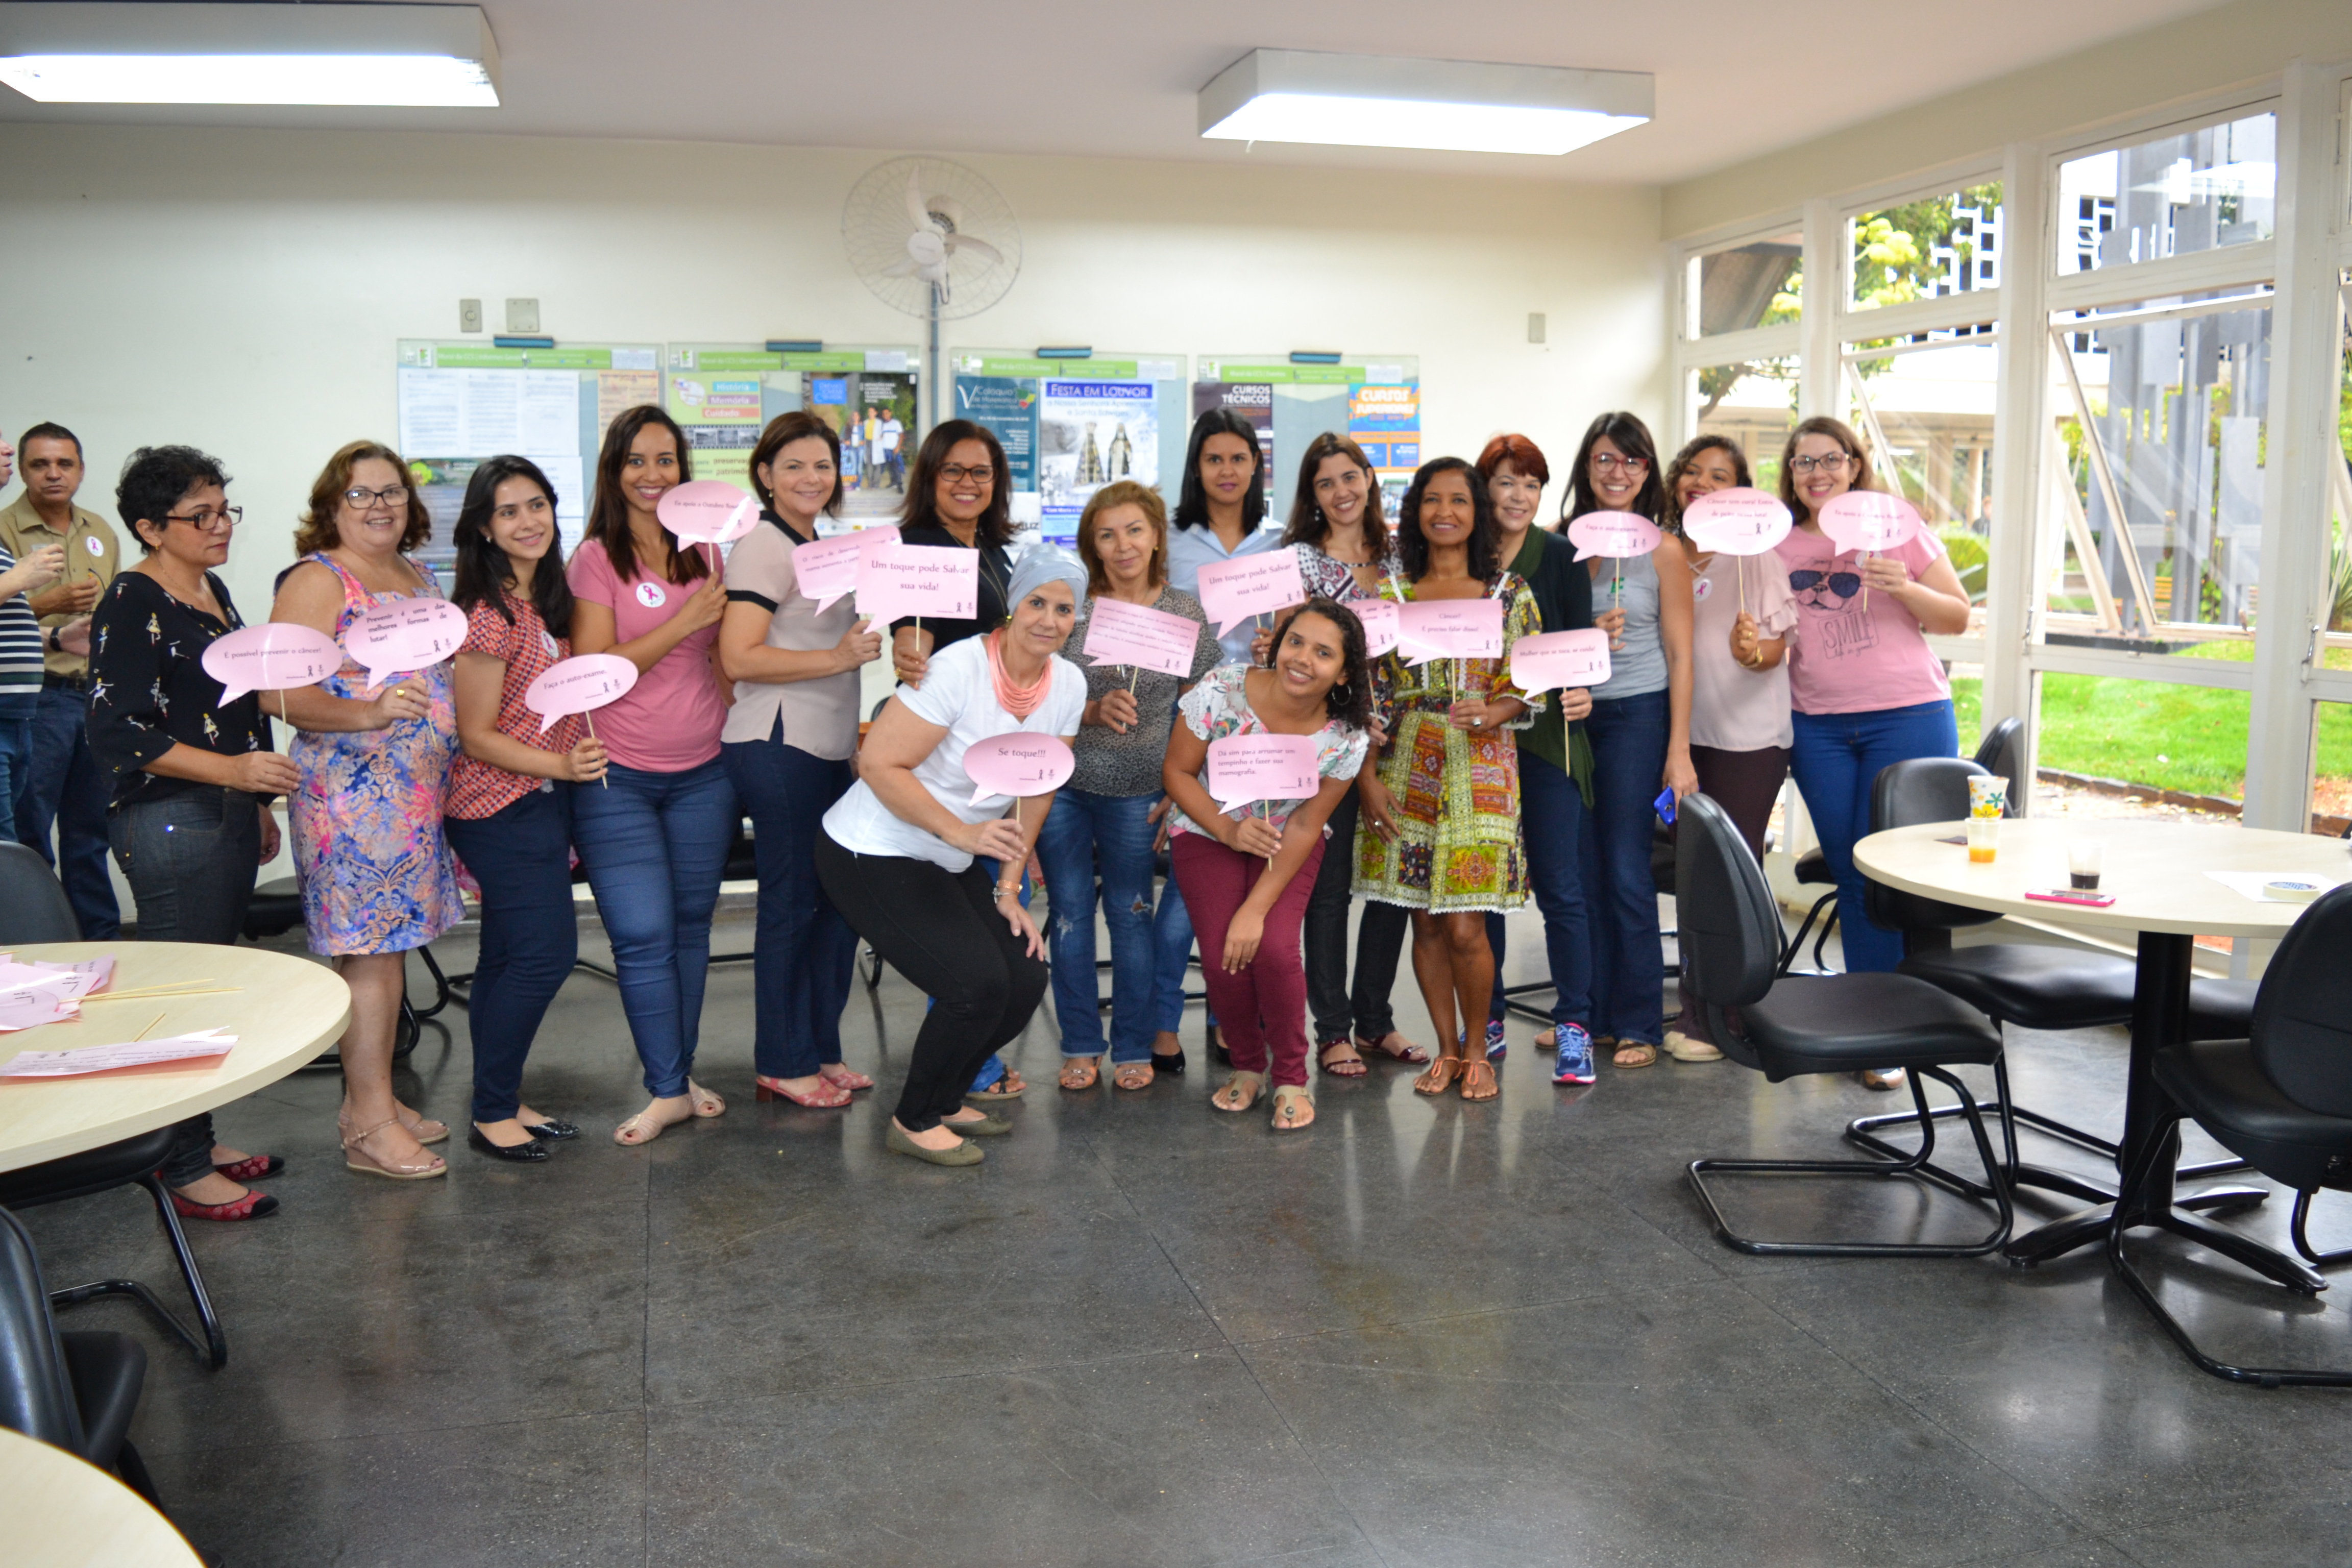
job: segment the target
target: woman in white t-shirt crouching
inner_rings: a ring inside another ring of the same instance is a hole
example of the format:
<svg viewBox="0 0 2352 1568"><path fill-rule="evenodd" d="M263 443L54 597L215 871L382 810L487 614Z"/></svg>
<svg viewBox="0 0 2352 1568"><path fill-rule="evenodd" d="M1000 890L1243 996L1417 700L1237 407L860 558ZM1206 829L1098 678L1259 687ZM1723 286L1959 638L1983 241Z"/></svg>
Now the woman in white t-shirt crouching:
<svg viewBox="0 0 2352 1568"><path fill-rule="evenodd" d="M1021 799L1008 818L1008 796L974 795L963 761L972 743L1014 731L1074 739L1087 701L1084 673L1059 657L1088 582L1085 567L1066 552L1039 546L1015 563L1008 583L1009 624L933 654L921 687L901 686L876 721L859 752L858 781L825 815L815 854L819 879L835 907L879 954L934 1000L917 1037L887 1142L893 1151L940 1165L977 1164L982 1152L966 1137L1004 1133L1010 1125L964 1103L963 1093L984 1061L1024 1029L1047 985L1045 942L1017 897L1020 879L1054 798L1052 792ZM996 881L978 860L993 860L1011 879Z"/></svg>

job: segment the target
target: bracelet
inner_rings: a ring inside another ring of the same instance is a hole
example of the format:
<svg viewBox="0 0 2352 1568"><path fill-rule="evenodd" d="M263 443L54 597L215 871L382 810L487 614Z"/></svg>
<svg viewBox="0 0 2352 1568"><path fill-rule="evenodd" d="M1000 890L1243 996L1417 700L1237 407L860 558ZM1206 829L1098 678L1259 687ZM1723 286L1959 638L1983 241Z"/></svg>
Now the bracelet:
<svg viewBox="0 0 2352 1568"><path fill-rule="evenodd" d="M1019 889L1019 883L1017 882L1010 886L995 885L992 893L992 901L1001 903L1005 898L1016 895Z"/></svg>

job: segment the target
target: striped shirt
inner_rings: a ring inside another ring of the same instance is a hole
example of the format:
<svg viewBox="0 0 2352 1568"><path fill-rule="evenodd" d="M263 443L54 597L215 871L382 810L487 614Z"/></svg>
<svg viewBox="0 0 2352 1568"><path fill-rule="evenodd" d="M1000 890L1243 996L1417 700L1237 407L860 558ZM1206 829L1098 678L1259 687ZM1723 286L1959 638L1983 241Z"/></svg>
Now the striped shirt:
<svg viewBox="0 0 2352 1568"><path fill-rule="evenodd" d="M44 634L28 603L28 595L20 593L0 602L0 715L12 718L28 716L37 705L44 670ZM0 574L14 570L16 561L5 548L0 548Z"/></svg>

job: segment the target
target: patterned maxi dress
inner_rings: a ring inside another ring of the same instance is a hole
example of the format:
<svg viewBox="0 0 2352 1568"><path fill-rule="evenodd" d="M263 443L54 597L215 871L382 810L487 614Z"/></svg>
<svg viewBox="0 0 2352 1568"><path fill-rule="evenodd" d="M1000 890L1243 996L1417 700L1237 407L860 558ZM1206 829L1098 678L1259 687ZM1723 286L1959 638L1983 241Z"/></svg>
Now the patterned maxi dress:
<svg viewBox="0 0 2352 1568"><path fill-rule="evenodd" d="M1519 637L1541 631L1540 615L1529 588L1517 575L1503 571L1488 581L1487 595L1504 601L1503 658L1496 659L1435 659L1412 667L1393 649L1374 662L1374 709L1392 742L1378 766L1378 775L1393 798L1398 837L1390 844L1366 826L1357 834L1354 892L1371 900L1438 913L1510 910L1524 904L1529 889L1520 818L1517 745L1510 731L1530 727L1545 698L1530 698L1512 684L1508 672L1509 650ZM1464 693L1519 700L1529 706L1517 720L1481 735L1456 729L1447 722L1448 709ZM1383 584L1380 597L1410 603L1415 585L1397 578Z"/></svg>
<svg viewBox="0 0 2352 1568"><path fill-rule="evenodd" d="M451 665L446 661L407 677L423 681L429 700L429 715L380 731L335 733L299 731L288 752L302 776L289 810L310 946L318 953L341 956L399 952L423 945L457 924L463 915L462 897L441 826L452 762L457 750ZM359 615L411 595L373 594L324 553L306 557L336 574L345 600L335 627L339 640ZM350 660L321 686L330 695L356 700L368 688L365 669ZM433 585L431 573L416 566L419 577Z"/></svg>

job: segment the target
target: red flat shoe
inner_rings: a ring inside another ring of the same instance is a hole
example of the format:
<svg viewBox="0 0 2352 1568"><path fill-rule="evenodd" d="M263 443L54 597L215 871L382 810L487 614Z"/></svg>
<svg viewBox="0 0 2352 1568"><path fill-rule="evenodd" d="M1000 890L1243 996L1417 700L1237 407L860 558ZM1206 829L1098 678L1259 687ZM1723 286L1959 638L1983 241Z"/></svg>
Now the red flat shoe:
<svg viewBox="0 0 2352 1568"><path fill-rule="evenodd" d="M876 1087L876 1079L866 1075L844 1067L835 1071L821 1067L819 1075L829 1083L852 1091L868 1089Z"/></svg>
<svg viewBox="0 0 2352 1568"><path fill-rule="evenodd" d="M214 1168L218 1173L241 1184L277 1174L286 1168L282 1158L273 1155L252 1155L230 1164L215 1164Z"/></svg>
<svg viewBox="0 0 2352 1568"><path fill-rule="evenodd" d="M174 1193L170 1195L180 1217L226 1222L239 1221L260 1217L276 1212L279 1202L272 1195L257 1191L248 1191L244 1196L230 1203L219 1205L205 1205L193 1202Z"/></svg>
<svg viewBox="0 0 2352 1568"><path fill-rule="evenodd" d="M836 1109L852 1103L850 1089L833 1080L825 1080L827 1088L806 1095L797 1093L784 1087L782 1081L761 1075L755 1075L755 1096L758 1102L767 1102L782 1100L807 1109Z"/></svg>

